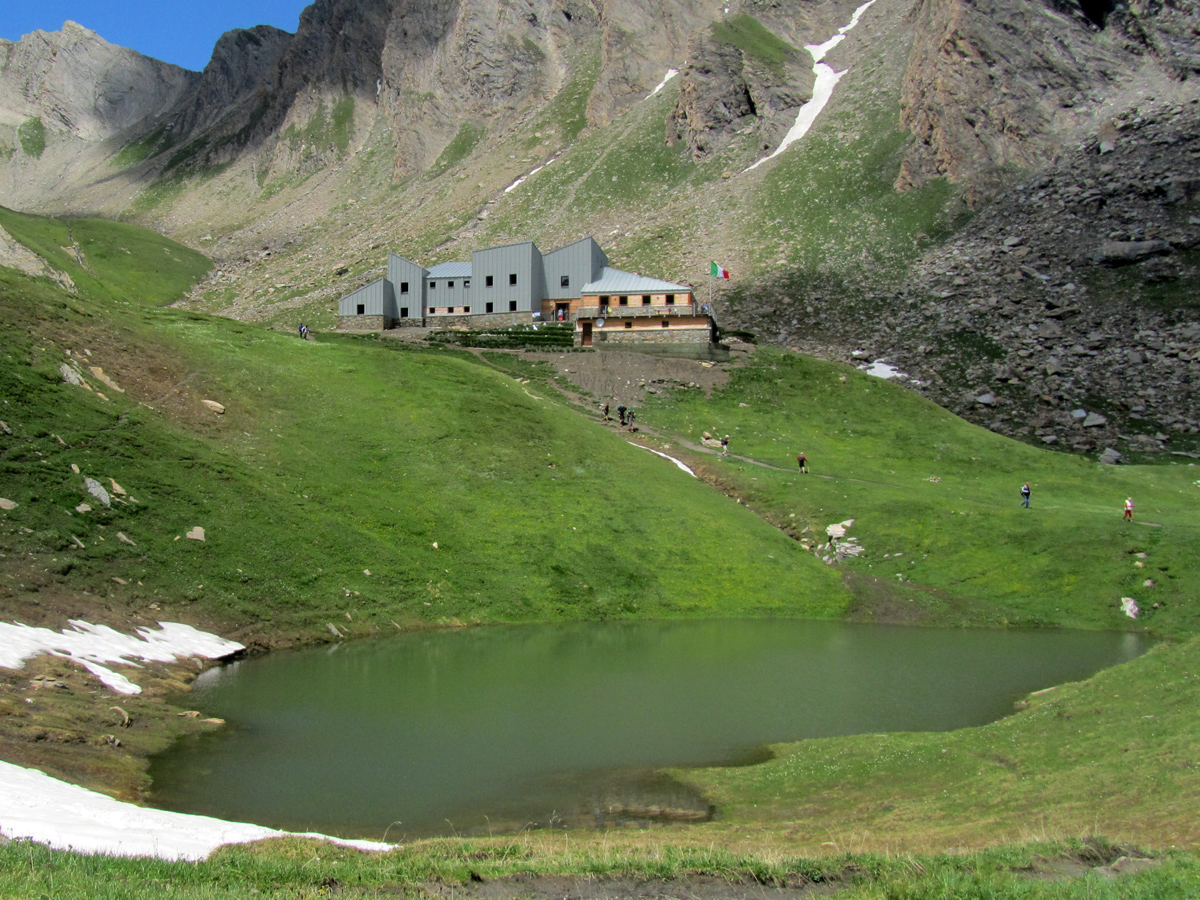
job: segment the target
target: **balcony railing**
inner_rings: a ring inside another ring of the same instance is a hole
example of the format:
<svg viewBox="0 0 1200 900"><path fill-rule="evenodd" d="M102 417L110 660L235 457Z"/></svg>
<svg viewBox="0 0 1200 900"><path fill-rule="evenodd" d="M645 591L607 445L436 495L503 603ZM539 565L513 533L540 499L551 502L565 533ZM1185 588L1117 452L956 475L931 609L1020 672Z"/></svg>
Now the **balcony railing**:
<svg viewBox="0 0 1200 900"><path fill-rule="evenodd" d="M630 305L624 306L613 304L606 306L594 306L580 307L575 315L576 319L596 318L603 316L617 318L658 317L665 316L693 316L700 315L700 305L695 303L686 303L669 305Z"/></svg>

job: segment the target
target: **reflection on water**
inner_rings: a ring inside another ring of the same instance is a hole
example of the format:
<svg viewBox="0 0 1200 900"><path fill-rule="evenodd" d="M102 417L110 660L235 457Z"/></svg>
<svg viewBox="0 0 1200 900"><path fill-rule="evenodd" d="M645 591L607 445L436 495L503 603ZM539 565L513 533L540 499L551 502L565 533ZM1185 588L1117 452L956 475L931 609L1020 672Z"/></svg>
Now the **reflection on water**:
<svg viewBox="0 0 1200 900"><path fill-rule="evenodd" d="M628 820L692 820L709 814L704 801L654 772L658 767L750 763L766 758L766 744L812 737L899 730L944 730L985 723L1011 711L1014 700L1030 691L1082 677L1142 653L1150 643L1138 635L1112 633L933 630L823 622L757 621L653 622L498 627L427 633L279 654L212 670L197 681L192 703L230 722L224 731L185 741L153 762L154 802L168 808L281 827L378 838L391 826L390 836L501 831L531 825L609 824Z"/></svg>

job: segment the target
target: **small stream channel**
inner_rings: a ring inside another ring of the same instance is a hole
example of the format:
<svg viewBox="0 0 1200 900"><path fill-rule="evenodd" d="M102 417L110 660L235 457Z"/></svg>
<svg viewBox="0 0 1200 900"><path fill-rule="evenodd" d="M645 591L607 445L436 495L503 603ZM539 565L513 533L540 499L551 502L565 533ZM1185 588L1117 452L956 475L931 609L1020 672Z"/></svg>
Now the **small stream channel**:
<svg viewBox="0 0 1200 900"><path fill-rule="evenodd" d="M710 813L703 801L655 771L662 766L743 765L768 758L766 744L807 738L881 731L947 730L986 723L1009 713L1020 696L1135 658L1152 642L1133 634L1059 631L942 630L790 620L721 620L492 627L409 634L318 649L278 653L212 670L202 676L188 702L230 724L217 733L183 741L152 762L153 802L159 807L278 827L394 841L438 834L498 833L528 826L589 826L653 820L699 821Z"/></svg>

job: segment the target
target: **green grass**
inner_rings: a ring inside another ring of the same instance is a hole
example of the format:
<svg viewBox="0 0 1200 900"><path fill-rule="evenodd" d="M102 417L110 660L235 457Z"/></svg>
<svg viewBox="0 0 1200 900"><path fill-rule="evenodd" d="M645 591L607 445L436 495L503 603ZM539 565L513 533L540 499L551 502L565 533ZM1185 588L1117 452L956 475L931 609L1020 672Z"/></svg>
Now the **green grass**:
<svg viewBox="0 0 1200 900"><path fill-rule="evenodd" d="M789 43L779 38L753 16L743 13L712 24L711 33L715 41L737 47L748 57L758 62L776 74L782 76L786 64L795 60L799 55L799 51Z"/></svg>
<svg viewBox="0 0 1200 900"><path fill-rule="evenodd" d="M1194 466L1109 467L1013 442L969 425L908 391L846 367L763 348L710 397L689 389L648 402L639 416L743 506L551 399L546 367L509 354L407 349L376 339L341 336L308 342L225 320L162 307L204 272L208 262L145 230L96 220L61 222L0 211L0 224L77 280L79 295L0 269L0 410L13 435L0 438L0 485L17 508L0 516L0 550L90 602L140 609L154 600L159 614L258 633L316 635L333 618L361 635L397 624L751 615L838 617L933 623L1141 629L1184 639L1092 679L1033 698L1022 713L985 727L944 734L867 735L776 747L777 759L749 768L678 773L718 802L719 822L665 831L432 842L377 858L296 841L224 851L200 866L59 854L23 842L0 846L0 896L150 896L170 886L179 897L318 896L332 888L364 896L522 873L671 878L697 873L783 884L822 879L842 897L1189 897L1200 885L1195 857L1168 853L1160 869L1110 883L1098 876L1055 882L1033 876L1063 854L1098 866L1140 841L1159 849L1196 846L1195 716L1200 670L1197 478ZM849 519L867 554L835 571L802 547L830 523ZM126 502L81 515L82 475L122 484ZM675 436L698 441L703 431L732 434L731 452L765 464L687 453ZM895 855L1000 842L1042 842L954 856ZM94 391L61 383L58 367L77 358ZM1136 623L1119 612L1120 597L1135 596L1145 613ZM1120 500L1138 498L1139 522L1120 522ZM1018 485L1033 481L1034 508L1018 509ZM127 389L117 394L90 374L95 364ZM1121 843L1047 844L1102 833ZM176 538L198 524L208 531L205 543ZM812 475L794 471L798 451L808 453ZM226 404L220 418L200 404L202 398Z"/></svg>
<svg viewBox="0 0 1200 900"><path fill-rule="evenodd" d="M70 572L73 583L129 600L155 595L164 609L217 617L226 623L318 632L333 611L352 610L361 630L398 622L535 621L666 615L840 615L849 599L836 577L763 521L661 461L457 350L406 351L387 343L346 338L310 343L219 319L154 307L163 299L147 285L135 299L115 291L68 300L51 288L12 275L3 282L3 324L30 337L0 358L16 438L2 465L5 489L21 510L7 518L6 542ZM58 381L65 349L83 350L131 392L108 399ZM70 513L83 496L72 463L94 477L114 478L139 501L82 517ZM207 543L175 540L196 524L207 528ZM213 398L228 408L220 419L198 403ZM122 259L96 256L115 280ZM109 539L118 530L133 539L136 549ZM35 219L44 233L66 226ZM111 585L114 576L130 582L128 589Z"/></svg>
<svg viewBox="0 0 1200 900"><path fill-rule="evenodd" d="M34 117L24 121L18 128L17 133L20 144L25 155L36 159L41 157L46 147L46 134L44 125L40 117Z"/></svg>
<svg viewBox="0 0 1200 900"><path fill-rule="evenodd" d="M119 151L114 160L114 164L121 169L129 168L153 156L166 151L175 143L174 135L166 130L166 126L160 126L145 136L129 143Z"/></svg>
<svg viewBox="0 0 1200 900"><path fill-rule="evenodd" d="M1129 849L1103 840L1033 844L975 853L936 855L841 855L811 860L792 853L731 852L714 847L664 845L661 832L646 835L638 846L629 838L616 837L612 842L526 834L517 838L427 842L384 854L365 853L296 838L222 850L203 863L187 863L77 855L19 841L0 846L0 897L52 897L61 900L102 896L130 900L168 896L189 900L243 897L283 898L424 896L432 892L460 892L466 896L499 888L502 896L540 896L539 890L561 889L568 877L583 896L651 896L657 889L688 897L694 891L709 893L727 882L732 895L770 895L776 888L791 888L784 896L801 896L804 889L838 900L1184 900L1200 890L1200 867L1194 853L1164 853L1150 870L1113 880L1091 870L1114 861ZM554 880L538 883L536 876L551 876Z"/></svg>
<svg viewBox="0 0 1200 900"><path fill-rule="evenodd" d="M482 123L474 122L464 122L460 127L454 138L448 143L427 173L430 177L435 177L456 166L470 155L478 145L486 133L486 128Z"/></svg>
<svg viewBox="0 0 1200 900"><path fill-rule="evenodd" d="M67 273L87 296L112 301L132 301L160 305L175 301L211 268L211 263L201 254L138 226L95 219L60 220L22 214L0 207L0 224L17 239L44 258L55 268ZM83 265L72 248L72 241L78 245Z"/></svg>
<svg viewBox="0 0 1200 900"><path fill-rule="evenodd" d="M707 464L736 493L773 521L792 524L792 533L818 543L826 525L849 519L867 554L845 564L867 616L892 614L901 620L943 624L1038 625L1095 628L1147 628L1169 636L1194 634L1200 623L1193 590L1200 581L1200 516L1194 466L1106 467L1088 459L1033 448L970 425L912 392L859 371L784 352L759 349L750 365L734 371L728 385L709 398L694 390L649 403L642 420L656 429L698 441L704 431L732 435L731 451L776 466L777 470L716 460ZM1138 499L1140 522L1121 523L1121 504L1127 495ZM1133 596L1144 611L1135 624L1120 609L1120 597ZM1033 482L1033 509L1019 509L1018 487ZM794 457L802 450L809 456L811 475L799 475Z"/></svg>
<svg viewBox="0 0 1200 900"><path fill-rule="evenodd" d="M588 100L599 76L601 62L599 48L593 47L582 52L575 64L575 69L570 78L541 113L530 132L535 133L552 129L557 131L558 140L564 145L572 143L588 125L587 112Z"/></svg>

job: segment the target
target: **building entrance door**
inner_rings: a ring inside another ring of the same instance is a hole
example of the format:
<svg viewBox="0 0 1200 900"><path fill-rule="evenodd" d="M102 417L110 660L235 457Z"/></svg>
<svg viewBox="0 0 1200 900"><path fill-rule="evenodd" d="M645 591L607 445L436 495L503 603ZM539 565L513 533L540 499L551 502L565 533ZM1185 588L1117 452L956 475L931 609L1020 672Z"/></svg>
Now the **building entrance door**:
<svg viewBox="0 0 1200 900"><path fill-rule="evenodd" d="M584 322L582 325L582 339L581 344L585 347L590 347L593 345L592 340L592 322Z"/></svg>
<svg viewBox="0 0 1200 900"><path fill-rule="evenodd" d="M556 321L566 321L569 317L569 312L570 308L568 303L557 303L555 309L555 317Z"/></svg>

